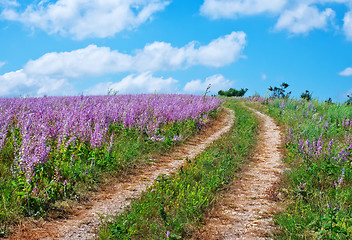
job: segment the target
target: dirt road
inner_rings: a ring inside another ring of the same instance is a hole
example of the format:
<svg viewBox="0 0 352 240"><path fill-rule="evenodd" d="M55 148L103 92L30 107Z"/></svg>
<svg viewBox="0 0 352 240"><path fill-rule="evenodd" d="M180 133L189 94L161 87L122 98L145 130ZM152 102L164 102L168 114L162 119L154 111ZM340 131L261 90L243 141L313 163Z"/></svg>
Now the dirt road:
<svg viewBox="0 0 352 240"><path fill-rule="evenodd" d="M270 117L252 109L261 121L261 125L257 147L253 156L244 167L228 190L220 196L218 201L214 208L208 215L205 220L205 227L195 234L194 239L269 239L275 231L275 227L272 221L273 214L279 211L279 205L272 193L274 185L278 180L283 168L282 157L280 149L282 143L280 131L278 127Z"/></svg>
<svg viewBox="0 0 352 240"><path fill-rule="evenodd" d="M154 164L146 168L141 169L133 175L127 177L124 181L116 183L115 185L107 188L92 198L90 202L78 207L74 214L68 218L51 221L41 221L29 223L18 229L17 233L9 238L11 239L67 239L71 240L78 239L91 239L96 237L96 229L99 227L101 216L113 215L122 212L125 207L129 205L132 199L138 197L147 187L151 185L160 174L171 174L175 172L185 163L186 159L192 159L221 136L224 133L230 130L233 123L234 116L231 110L225 109L217 120L209 127L201 131L202 132L192 139L179 146L175 147L174 151L165 154L156 159Z"/></svg>

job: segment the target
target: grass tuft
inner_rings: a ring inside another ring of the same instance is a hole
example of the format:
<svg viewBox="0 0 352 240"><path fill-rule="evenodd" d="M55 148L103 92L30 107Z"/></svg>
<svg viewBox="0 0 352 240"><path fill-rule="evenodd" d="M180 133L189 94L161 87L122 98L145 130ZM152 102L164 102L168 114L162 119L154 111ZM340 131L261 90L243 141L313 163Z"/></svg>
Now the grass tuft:
<svg viewBox="0 0 352 240"><path fill-rule="evenodd" d="M351 165L352 159L352 107L345 104L332 104L315 101L305 101L276 99L264 102L259 108L266 108L269 114L278 120L286 128L285 137L285 161L289 168L284 175L280 191L285 197L286 208L275 219L282 232L276 238L281 239L352 239L352 169Z"/></svg>
<svg viewBox="0 0 352 240"><path fill-rule="evenodd" d="M106 222L102 227L100 233L100 239L183 239L191 236L194 229L201 225L203 214L212 204L215 200L216 193L232 180L241 163L245 160L254 145L258 121L254 115L239 102L229 102L228 107L234 110L236 118L235 123L230 132L225 135L192 161L190 161L184 166L173 176L159 176L155 184L142 194L141 197L133 201L129 208L122 214L114 218L112 222Z"/></svg>

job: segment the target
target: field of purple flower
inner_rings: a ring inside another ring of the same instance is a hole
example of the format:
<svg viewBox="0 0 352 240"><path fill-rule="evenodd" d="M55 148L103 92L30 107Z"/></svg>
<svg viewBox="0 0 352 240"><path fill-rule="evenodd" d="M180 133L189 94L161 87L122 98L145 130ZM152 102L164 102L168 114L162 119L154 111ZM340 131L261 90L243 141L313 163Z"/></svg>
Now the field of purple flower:
<svg viewBox="0 0 352 240"><path fill-rule="evenodd" d="M210 116L218 109L222 102L219 98L189 95L133 95L99 96L55 97L31 98L0 98L0 221L2 225L12 222L22 216L43 215L53 202L67 198L79 198L79 188L88 188L99 181L99 176L108 173L115 173L134 165L138 159L153 152L167 149L179 141L189 136L204 126L211 120Z"/></svg>
<svg viewBox="0 0 352 240"><path fill-rule="evenodd" d="M258 97L249 99L262 103L270 114L278 120L280 124L284 126L286 130L285 138L286 162L289 168L285 174L281 188L281 192L286 196L286 207L277 218L277 223L282 231L279 239L352 239L352 134L352 106L347 104L333 104L328 102L322 103L315 100L311 101L287 99L267 99Z"/></svg>

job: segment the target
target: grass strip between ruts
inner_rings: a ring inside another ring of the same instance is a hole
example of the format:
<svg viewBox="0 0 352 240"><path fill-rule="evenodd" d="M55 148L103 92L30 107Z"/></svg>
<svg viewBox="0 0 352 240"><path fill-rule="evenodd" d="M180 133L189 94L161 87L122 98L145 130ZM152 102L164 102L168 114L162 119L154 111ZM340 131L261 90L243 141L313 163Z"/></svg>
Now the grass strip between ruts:
<svg viewBox="0 0 352 240"><path fill-rule="evenodd" d="M133 201L129 208L123 213L114 218L112 222L103 224L101 228L99 238L104 239L178 239L189 237L194 229L200 226L203 213L211 206L215 199L216 193L220 190L234 178L236 172L242 163L250 153L255 143L258 121L251 111L247 109L239 102L228 100L226 106L233 110L236 117L234 125L229 133L225 134L211 146L195 158L193 162L189 161L175 174L171 176L159 176L155 184L142 193L141 197Z"/></svg>

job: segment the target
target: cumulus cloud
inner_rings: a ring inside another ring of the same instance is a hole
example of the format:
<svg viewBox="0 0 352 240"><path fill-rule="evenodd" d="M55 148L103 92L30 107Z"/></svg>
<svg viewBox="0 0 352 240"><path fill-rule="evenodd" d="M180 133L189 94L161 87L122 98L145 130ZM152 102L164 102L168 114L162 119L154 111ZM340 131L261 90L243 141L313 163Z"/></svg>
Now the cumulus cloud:
<svg viewBox="0 0 352 240"><path fill-rule="evenodd" d="M335 12L330 8L326 8L325 11L320 12L318 8L314 6L310 6L305 4L301 4L296 8L292 10L286 10L281 14L275 27L278 30L283 30L285 29L292 33L297 34L303 34L308 32L314 29L323 29L327 27L329 23L335 16Z"/></svg>
<svg viewBox="0 0 352 240"><path fill-rule="evenodd" d="M37 75L48 76L58 78L77 78L81 77L99 75L112 72L120 72L130 70L132 63L132 57L126 54L120 53L107 47L99 47L95 45L90 45L85 48L76 50L69 52L54 52L48 53L35 60L29 60L24 67L25 72L36 77Z"/></svg>
<svg viewBox="0 0 352 240"><path fill-rule="evenodd" d="M350 40L352 40L352 11L350 11L346 13L343 20L344 21L343 28L344 31L347 39Z"/></svg>
<svg viewBox="0 0 352 240"><path fill-rule="evenodd" d="M0 85L2 86L0 89L0 96L19 96L23 94L33 96L40 96L45 94L52 95L63 95L64 92L66 96L67 95L72 95L76 93L72 85L65 79L53 79L48 77L42 76L39 78L34 78L30 76L22 69L14 72L10 72L0 76Z"/></svg>
<svg viewBox="0 0 352 240"><path fill-rule="evenodd" d="M11 6L13 7L18 6L20 5L14 0L0 0L0 6L8 7L12 7Z"/></svg>
<svg viewBox="0 0 352 240"><path fill-rule="evenodd" d="M93 0L89 1L83 0L59 0L54 3L47 1L41 1L38 5L37 2L27 6L23 12L19 12L16 8L9 6L3 10L1 14L2 18L13 21L17 21L31 27L39 28L51 34L59 34L72 36L73 38L80 39L91 37L96 37L101 38L113 36L117 33L126 30L134 29L152 18L153 14L164 9L170 2L163 0L132 0L128 1L122 0ZM2 2L13 3L17 3L14 1L2 0Z"/></svg>
<svg viewBox="0 0 352 240"><path fill-rule="evenodd" d="M198 93L205 92L205 91L209 85L211 85L210 90L211 93L216 93L220 90L226 90L230 88L234 83L234 82L227 79L222 75L221 74L217 74L212 76L208 77L203 81L199 79L188 82L186 84L184 87L183 91L187 93Z"/></svg>
<svg viewBox="0 0 352 240"><path fill-rule="evenodd" d="M285 30L292 34L306 34L313 30L318 29L326 30L328 26L332 26L336 29L340 29L336 25L334 20L336 16L335 11L331 8L323 8L324 4L330 4L332 3L345 5L350 10L345 15L343 20L344 24L342 28L348 40L352 40L352 0L291 0L293 1L285 0L204 0L203 4L200 9L200 13L205 16L212 19L227 18L235 18L245 16L256 15L265 13L269 13L273 17L277 18L278 20L275 26L275 29L280 31Z"/></svg>
<svg viewBox="0 0 352 240"><path fill-rule="evenodd" d="M66 89L73 89L71 82L74 79L82 79L87 77L102 76L109 74L126 72L130 73L133 72L142 73L135 75L133 74L128 76L120 82L98 85L94 89L86 90L92 92L101 93L108 88L114 88L121 92L132 92L132 89L148 91L165 91L176 81L170 78L165 79L152 77L151 71L185 69L196 65L200 66L221 67L232 63L239 58L246 43L246 34L242 32L232 32L231 34L215 39L208 44L200 46L197 42L192 42L180 48L174 47L171 44L163 42L155 42L147 45L142 49L137 50L132 54L121 53L117 50L113 50L107 47L99 47L95 45L90 45L84 48L68 52L54 52L48 53L37 59L28 61L21 70L4 74L0 76L0 85L8 85L0 90L0 96L17 95L24 92L30 92L35 95L48 94L53 95L62 91L63 94L68 94ZM147 88L147 83L150 83L151 89Z"/></svg>
<svg viewBox="0 0 352 240"><path fill-rule="evenodd" d="M109 90L112 91L116 91L120 94L129 93L155 93L153 92L162 93L168 93L175 92L176 86L178 81L172 78L154 77L151 72L145 72L140 74L131 74L121 80L122 81L114 82L100 83L86 90L85 89L85 93L91 95L100 95L107 94Z"/></svg>
<svg viewBox="0 0 352 240"><path fill-rule="evenodd" d="M191 42L185 46L180 48L171 47L171 44L163 42L156 42L146 45L143 50L138 50L132 61L136 71L157 70L165 70L187 68L195 65L199 65L215 67L219 67L227 65L237 60L246 44L246 34L240 31L238 32L233 32L230 34L216 39L212 41L207 45L200 46L198 47L196 42Z"/></svg>
<svg viewBox="0 0 352 240"><path fill-rule="evenodd" d="M276 13L280 12L282 8L287 4L287 0L205 0L203 4L200 9L200 13L213 19L224 18L233 18L242 15L250 15L259 14L267 12L272 13Z"/></svg>
<svg viewBox="0 0 352 240"><path fill-rule="evenodd" d="M350 67L347 68L340 72L339 73L340 76L344 76L349 77L347 76L352 76L352 68Z"/></svg>
<svg viewBox="0 0 352 240"><path fill-rule="evenodd" d="M111 73L131 71L141 72L146 71L182 69L197 65L216 67L224 66L232 63L238 59L246 43L244 32L233 32L232 33L214 40L207 45L196 47L196 43L192 42L181 48L172 47L171 44L163 42L155 42L151 44L147 44L144 48L139 50L133 55L118 52L107 47L99 47L95 45L90 45L85 48L76 50L69 52L56 52L48 53L36 60L29 61L24 68L25 72L31 75L44 75L53 77L74 78Z"/></svg>

